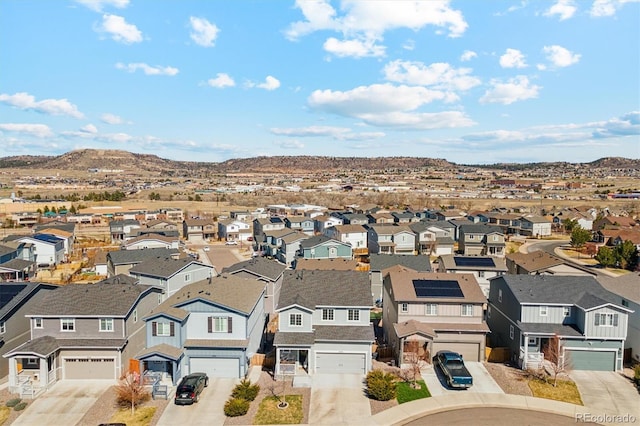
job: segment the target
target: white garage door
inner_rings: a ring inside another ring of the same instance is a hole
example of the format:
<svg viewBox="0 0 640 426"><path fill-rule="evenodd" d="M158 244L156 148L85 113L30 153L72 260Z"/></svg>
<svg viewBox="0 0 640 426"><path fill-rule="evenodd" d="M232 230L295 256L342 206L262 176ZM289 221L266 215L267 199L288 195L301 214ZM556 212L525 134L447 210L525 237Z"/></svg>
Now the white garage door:
<svg viewBox="0 0 640 426"><path fill-rule="evenodd" d="M190 358L190 373L199 372L204 372L210 377L240 378L240 360L237 358Z"/></svg>
<svg viewBox="0 0 640 426"><path fill-rule="evenodd" d="M464 360L471 361L481 361L480 354L480 346L478 343L444 342L434 342L433 347L433 353L430 355L434 356L438 351L442 350L446 350L458 353L462 355Z"/></svg>
<svg viewBox="0 0 640 426"><path fill-rule="evenodd" d="M96 358L76 357L64 358L64 379L115 379L115 358Z"/></svg>
<svg viewBox="0 0 640 426"><path fill-rule="evenodd" d="M316 353L316 373L342 373L346 374L350 373L365 374L366 366L366 361L365 354L357 353L353 354L349 353Z"/></svg>

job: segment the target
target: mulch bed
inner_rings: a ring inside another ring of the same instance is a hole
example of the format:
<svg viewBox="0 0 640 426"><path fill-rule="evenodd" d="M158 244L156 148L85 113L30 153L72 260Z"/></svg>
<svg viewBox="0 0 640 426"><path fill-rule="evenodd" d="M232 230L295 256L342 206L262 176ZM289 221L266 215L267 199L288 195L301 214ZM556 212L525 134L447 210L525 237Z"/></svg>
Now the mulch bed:
<svg viewBox="0 0 640 426"><path fill-rule="evenodd" d="M291 387L291 381L274 381L270 373L266 371L262 371L259 381L257 383L260 387L260 391L255 400L251 402L248 412L244 416L232 417L227 417L224 424L225 426L238 425L249 425L253 423L253 420L258 411L259 406L264 397L272 396L271 387L281 396L284 387L286 395L302 395L303 399L303 410L304 416L301 424L308 424L309 418L309 411L311 392L311 388Z"/></svg>
<svg viewBox="0 0 640 426"><path fill-rule="evenodd" d="M5 404L9 399L19 398L19 395L10 393L7 388L0 390L0 406L5 406ZM7 426L13 423L17 418L25 410L19 411L15 411L12 407L8 418L2 426ZM30 403L33 401L29 399L25 399L24 402Z"/></svg>
<svg viewBox="0 0 640 426"><path fill-rule="evenodd" d="M500 387L506 394L510 394L526 396L533 396L532 392L528 384L528 376L526 372L520 369L513 367L508 364L498 363L492 363L486 362L484 364L489 373Z"/></svg>

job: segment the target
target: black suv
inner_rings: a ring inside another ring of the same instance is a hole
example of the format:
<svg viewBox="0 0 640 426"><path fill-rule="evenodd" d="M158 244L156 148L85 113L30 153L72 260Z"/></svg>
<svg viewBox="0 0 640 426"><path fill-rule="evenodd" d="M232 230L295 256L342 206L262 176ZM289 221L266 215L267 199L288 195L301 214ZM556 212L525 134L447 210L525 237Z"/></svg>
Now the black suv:
<svg viewBox="0 0 640 426"><path fill-rule="evenodd" d="M209 379L206 373L193 373L184 377L183 377L177 387L174 401L176 405L193 404L194 402L198 402L200 395L204 388L208 386Z"/></svg>

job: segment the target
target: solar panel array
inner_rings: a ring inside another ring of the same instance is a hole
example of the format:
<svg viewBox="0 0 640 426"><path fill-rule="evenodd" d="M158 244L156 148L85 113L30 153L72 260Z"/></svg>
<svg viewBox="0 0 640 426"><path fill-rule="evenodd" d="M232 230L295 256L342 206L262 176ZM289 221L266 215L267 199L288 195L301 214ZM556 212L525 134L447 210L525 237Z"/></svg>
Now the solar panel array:
<svg viewBox="0 0 640 426"><path fill-rule="evenodd" d="M463 298L464 295L457 281L453 280L429 280L419 279L412 281L415 291L417 297L422 298Z"/></svg>
<svg viewBox="0 0 640 426"><path fill-rule="evenodd" d="M465 267L495 267L494 259L487 257L454 257L454 261L456 266Z"/></svg>
<svg viewBox="0 0 640 426"><path fill-rule="evenodd" d="M2 284L0 287L0 308L5 306L8 303L18 294L26 287L26 284Z"/></svg>

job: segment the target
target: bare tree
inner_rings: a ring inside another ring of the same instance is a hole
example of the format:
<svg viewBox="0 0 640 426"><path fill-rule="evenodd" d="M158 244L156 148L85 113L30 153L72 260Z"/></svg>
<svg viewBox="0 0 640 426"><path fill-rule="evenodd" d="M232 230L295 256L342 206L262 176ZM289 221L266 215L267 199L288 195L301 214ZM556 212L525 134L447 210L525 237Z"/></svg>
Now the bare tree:
<svg viewBox="0 0 640 426"><path fill-rule="evenodd" d="M421 369L425 367L426 363L422 356L420 356L420 349L419 342L415 341L405 343L405 351L403 351L403 362L407 367L400 370L400 378L407 382L411 382L412 388L418 388L417 381L420 377Z"/></svg>
<svg viewBox="0 0 640 426"><path fill-rule="evenodd" d="M556 333L544 346L542 351L545 359L550 365L553 378L553 386L557 387L557 379L559 374L570 370L571 366L570 361L564 353L564 345L558 335Z"/></svg>
<svg viewBox="0 0 640 426"><path fill-rule="evenodd" d="M145 401L149 400L150 394L145 388L139 373L135 372L126 372L120 379L119 383L116 387L116 395L118 404L123 405L131 406L132 416L135 412L135 407Z"/></svg>

